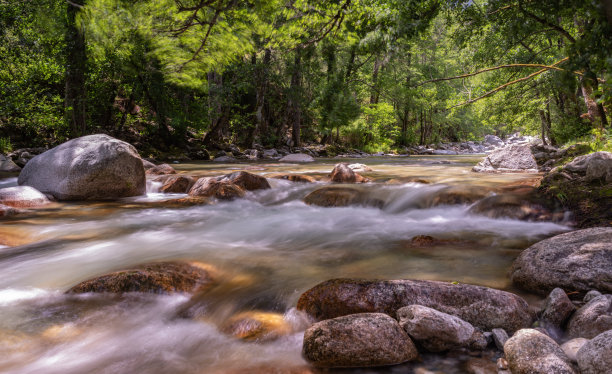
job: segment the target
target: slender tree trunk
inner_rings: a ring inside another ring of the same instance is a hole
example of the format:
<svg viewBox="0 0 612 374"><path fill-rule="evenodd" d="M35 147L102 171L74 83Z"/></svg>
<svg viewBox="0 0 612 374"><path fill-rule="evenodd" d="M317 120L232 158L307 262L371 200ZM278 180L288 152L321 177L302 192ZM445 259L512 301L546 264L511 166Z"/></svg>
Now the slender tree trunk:
<svg viewBox="0 0 612 374"><path fill-rule="evenodd" d="M72 137L77 137L85 134L86 128L86 99L85 82L86 62L87 58L86 54L85 37L82 29L77 23L76 18L80 9L84 4L86 0L75 0L71 2L67 2L67 24L65 36L66 48L65 94L65 118L69 126Z"/></svg>
<svg viewBox="0 0 612 374"><path fill-rule="evenodd" d="M296 49L291 81L289 100L290 118L292 125L292 140L293 146L300 146L301 109L299 102L301 91L301 48Z"/></svg>
<svg viewBox="0 0 612 374"><path fill-rule="evenodd" d="M210 144L222 139L224 123L223 119L224 115L223 110L223 99L221 96L221 92L223 85L223 80L222 75L213 71L207 73L208 87L209 118L210 120L209 129L204 139L204 144Z"/></svg>
<svg viewBox="0 0 612 374"><path fill-rule="evenodd" d="M379 100L379 96L378 77L380 68L382 64L381 58L377 57L375 61L372 76L372 89L370 97L370 104L372 105L377 104Z"/></svg>
<svg viewBox="0 0 612 374"><path fill-rule="evenodd" d="M255 115L256 121L256 126L250 141L252 141L265 135L268 130L268 115L265 110L266 98L268 87L268 71L271 58L271 51L269 48L265 50L263 61L260 66L255 67L256 97L256 111Z"/></svg>

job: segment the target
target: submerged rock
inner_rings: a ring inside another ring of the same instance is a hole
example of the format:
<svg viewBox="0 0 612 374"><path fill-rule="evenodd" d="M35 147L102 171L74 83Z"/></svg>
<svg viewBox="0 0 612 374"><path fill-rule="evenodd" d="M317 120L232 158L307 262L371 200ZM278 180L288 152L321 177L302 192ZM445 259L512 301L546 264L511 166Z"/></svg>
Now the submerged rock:
<svg viewBox="0 0 612 374"><path fill-rule="evenodd" d="M160 190L163 193L187 193L195 183L194 178L187 176L177 175L179 176L173 176L167 179L166 180Z"/></svg>
<svg viewBox="0 0 612 374"><path fill-rule="evenodd" d="M258 311L249 311L237 314L231 317L221 325L221 330L225 333L240 339L249 341L253 340L258 341L270 341L289 334L293 331L291 327L282 314Z"/></svg>
<svg viewBox="0 0 612 374"><path fill-rule="evenodd" d="M531 198L512 194L497 195L489 196L475 203L469 210L470 213L481 215L491 218L506 218L519 220L540 221L559 221L563 219L563 214L555 215L543 205L532 200Z"/></svg>
<svg viewBox="0 0 612 374"><path fill-rule="evenodd" d="M304 198L304 202L309 205L315 205L325 207L341 207L357 205L380 207L384 206L384 202L380 200L370 198L368 193L360 189L347 186L326 186L315 190L310 193Z"/></svg>
<svg viewBox="0 0 612 374"><path fill-rule="evenodd" d="M313 157L307 154L300 153L296 153L294 154L290 154L286 156L281 158L279 161L284 162L314 162L315 160ZM264 156L266 155L264 151Z"/></svg>
<svg viewBox="0 0 612 374"><path fill-rule="evenodd" d="M360 172L370 172L374 170L370 167L364 164L359 163L355 163L353 164L349 164L348 167L352 170L357 173Z"/></svg>
<svg viewBox="0 0 612 374"><path fill-rule="evenodd" d="M220 181L215 178L201 178L193 185L189 191L189 195L193 196L214 197L218 199L229 200L239 197L243 197L245 193L243 189L236 185L228 181Z"/></svg>
<svg viewBox="0 0 612 374"><path fill-rule="evenodd" d="M364 183L369 181L368 179L363 177L357 173L352 170L347 163L340 163L335 166L330 175L331 181L337 183Z"/></svg>
<svg viewBox="0 0 612 374"><path fill-rule="evenodd" d="M46 205L50 203L49 199L39 191L34 188L27 186L19 186L15 187L11 187L0 189L0 204L14 208L33 208Z"/></svg>
<svg viewBox="0 0 612 374"><path fill-rule="evenodd" d="M415 359L419 355L409 336L394 319L385 314L377 313L363 313L350 315L326 320L315 324L306 330L304 335L303 352L304 357L315 366L331 368L336 367L360 367L381 366L397 364Z"/></svg>
<svg viewBox="0 0 612 374"><path fill-rule="evenodd" d="M561 345L561 348L569 359L573 362L577 362L577 352L590 340L583 338L576 338L568 341Z"/></svg>
<svg viewBox="0 0 612 374"><path fill-rule="evenodd" d="M142 265L105 275L85 281L69 289L66 293L86 293L90 292L103 293L118 293L135 292L158 293L171 293L180 292L191 293L200 291L209 286L212 280L206 268L196 263L170 262L161 262Z"/></svg>
<svg viewBox="0 0 612 374"><path fill-rule="evenodd" d="M408 334L413 339L430 352L440 352L455 348L468 347L473 344L477 337L484 339L471 324L457 317L426 307L419 305L411 305L398 309L397 314L400 325Z"/></svg>
<svg viewBox="0 0 612 374"><path fill-rule="evenodd" d="M590 339L605 331L612 329L612 295L607 294L592 299L573 314L569 322L567 331L569 336L573 338L581 337Z"/></svg>
<svg viewBox="0 0 612 374"><path fill-rule="evenodd" d="M302 294L297 304L297 308L320 320L356 313L377 312L395 316L397 310L405 306L416 304L426 306L460 318L485 331L498 327L513 331L531 325L532 319L527 303L518 296L507 292L474 285L418 280L377 280L333 279L321 283Z"/></svg>
<svg viewBox="0 0 612 374"><path fill-rule="evenodd" d="M529 145L512 144L497 150L488 155L477 165L473 169L473 171L480 172L493 172L497 171L504 172L518 171L523 172L538 172L538 166L533 154Z"/></svg>
<svg viewBox="0 0 612 374"><path fill-rule="evenodd" d="M538 294L546 293L557 287L570 291L578 291L585 292L595 289L605 292L612 292L612 228L597 227L566 233L538 242L522 252L512 265L511 272L511 278L513 283L522 288Z"/></svg>
<svg viewBox="0 0 612 374"><path fill-rule="evenodd" d="M275 175L271 178L288 180L293 182L312 183L316 182L316 179L312 177L307 175L293 174L282 174L278 175Z"/></svg>
<svg viewBox="0 0 612 374"><path fill-rule="evenodd" d="M6 205L0 204L0 217L8 217L16 215L20 213L20 210L17 209ZM0 239L0 241L0 246L2 243Z"/></svg>
<svg viewBox="0 0 612 374"><path fill-rule="evenodd" d="M521 329L504 344L504 351L510 370L513 374L553 374L575 374L570 360L554 340L538 331L531 329Z"/></svg>
<svg viewBox="0 0 612 374"><path fill-rule="evenodd" d="M146 174L151 175L163 175L176 174L176 170L171 166L168 164L164 163L156 166L151 167L147 169L146 170Z"/></svg>
<svg viewBox="0 0 612 374"><path fill-rule="evenodd" d="M609 330L598 335L583 345L579 350L576 355L581 374L600 374L609 373L612 369L612 330Z"/></svg>
<svg viewBox="0 0 612 374"><path fill-rule="evenodd" d="M45 194L49 194L60 200L90 200L111 199L141 195L145 193L146 184L144 167L142 161L135 148L129 144L106 135L99 134L86 136L72 140L39 155L29 161L19 176L18 184L33 187Z"/></svg>

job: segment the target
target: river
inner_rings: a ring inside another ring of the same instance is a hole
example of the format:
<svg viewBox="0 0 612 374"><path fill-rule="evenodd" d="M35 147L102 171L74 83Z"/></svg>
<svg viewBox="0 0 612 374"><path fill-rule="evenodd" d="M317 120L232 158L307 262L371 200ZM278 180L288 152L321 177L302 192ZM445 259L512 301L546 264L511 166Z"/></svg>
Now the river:
<svg viewBox="0 0 612 374"><path fill-rule="evenodd" d="M365 163L375 171L363 174L374 179L374 183L358 186L383 203L381 207L359 207L326 208L306 205L300 199L320 185L269 178L272 189L250 192L244 199L199 206L176 208L157 201L186 196L157 194L158 183L150 182L148 195L111 203L58 203L34 213L3 220L0 229L0 303L0 373L306 373L310 370L300 354L306 318L294 309L300 294L323 280L340 277L395 279L403 278L454 281L512 290L506 273L514 258L530 244L569 229L561 224L489 218L468 213L469 204L431 206L431 196L449 187L492 194L507 186L532 182L535 174L479 174L469 171L481 156L424 156L347 160ZM213 289L193 303L187 295L128 294L121 296L63 294L69 288L86 279L134 265L157 260L186 260L204 262L218 279ZM234 313L254 310L281 313L293 332L272 342L244 342L224 334L218 327ZM238 164L192 163L174 165L179 172L197 175L219 175L239 169L267 176L279 173L298 173L324 177L339 160L324 159L308 164L282 164L271 162L254 162ZM423 361L389 368L329 371L347 373L408 373L417 367L447 373L465 373L464 363L470 356L425 356ZM419 247L411 244L412 237L427 234L443 241L433 246ZM0 180L0 188L17 184L15 178ZM185 318L186 309L192 318Z"/></svg>

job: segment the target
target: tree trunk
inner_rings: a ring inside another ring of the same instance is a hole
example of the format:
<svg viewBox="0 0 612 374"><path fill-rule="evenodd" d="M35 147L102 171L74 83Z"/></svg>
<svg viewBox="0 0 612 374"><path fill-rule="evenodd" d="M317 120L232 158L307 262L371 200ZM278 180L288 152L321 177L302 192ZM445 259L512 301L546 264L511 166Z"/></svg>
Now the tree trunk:
<svg viewBox="0 0 612 374"><path fill-rule="evenodd" d="M602 106L596 102L596 101L593 97L593 88L590 84L586 79L582 79L581 88L583 96L587 109L588 115L590 120L595 124L599 123L602 128L607 125L607 121L605 113Z"/></svg>
<svg viewBox="0 0 612 374"><path fill-rule="evenodd" d="M299 102L301 91L301 48L296 49L291 81L289 100L289 111L290 113L289 118L292 124L292 142L294 147L300 146L301 109Z"/></svg>
<svg viewBox="0 0 612 374"><path fill-rule="evenodd" d="M207 72L208 88L208 96L210 127L204 139L204 144L209 144L221 140L223 136L223 129L224 125L223 100L221 95L221 91L223 86L223 80L222 75L214 72Z"/></svg>
<svg viewBox="0 0 612 374"><path fill-rule="evenodd" d="M378 79L379 71L382 64L381 58L377 57L374 64L374 67L372 75L372 89L370 99L370 105L377 104L379 100Z"/></svg>
<svg viewBox="0 0 612 374"><path fill-rule="evenodd" d="M75 0L71 2L67 2L67 24L65 36L66 48L65 94L65 118L68 123L72 137L76 137L84 135L86 130L86 93L85 89L86 53L86 48L83 30L77 24L76 18L80 9L84 4L86 0Z"/></svg>
<svg viewBox="0 0 612 374"><path fill-rule="evenodd" d="M265 112L266 96L268 88L268 71L271 58L271 51L269 48L265 50L262 65L255 67L256 97L256 111L255 115L256 121L256 127L250 140L252 141L257 139L266 134L268 130L268 114Z"/></svg>

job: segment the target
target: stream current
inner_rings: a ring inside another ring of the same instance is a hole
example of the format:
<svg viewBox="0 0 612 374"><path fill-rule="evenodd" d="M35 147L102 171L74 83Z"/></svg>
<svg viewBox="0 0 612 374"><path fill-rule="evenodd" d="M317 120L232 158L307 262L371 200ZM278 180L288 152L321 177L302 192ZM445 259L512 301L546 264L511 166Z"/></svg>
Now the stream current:
<svg viewBox="0 0 612 374"><path fill-rule="evenodd" d="M507 272L513 260L530 244L569 229L561 224L490 218L468 213L469 204L432 206L427 202L442 189L450 187L496 193L501 187L531 182L535 174L479 174L469 171L481 156L424 156L351 160L325 159L308 164L284 164L272 162L221 164L206 162L173 165L179 172L194 175L220 175L241 169L268 177L278 173L296 173L325 177L337 162L364 162L375 171L363 174L373 179L374 183L356 186L383 203L382 207L359 206L330 208L305 205L301 198L324 183L297 183L270 177L271 190L248 192L245 199L181 208L167 206L159 201L187 196L181 194L163 195L157 192L160 183L148 182L148 195L110 203L56 203L52 207L1 221L0 225L0 373L318 373L301 358L302 335L307 325L306 318L294 308L301 293L327 279L342 277L374 279L429 279L477 284L512 291ZM67 295L63 292L86 279L147 262L166 260L190 260L207 264L219 282L198 301L197 318L186 318L180 314L190 302L188 295L126 294L120 297L100 294ZM294 332L271 342L245 342L224 334L218 327L233 314L248 311L265 311L281 313ZM326 371L348 373L410 373L419 368L446 373L464 373L468 355L424 356L423 361L385 368ZM425 247L411 246L412 237L428 234L443 243ZM16 178L0 180L0 188L16 185Z"/></svg>

